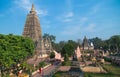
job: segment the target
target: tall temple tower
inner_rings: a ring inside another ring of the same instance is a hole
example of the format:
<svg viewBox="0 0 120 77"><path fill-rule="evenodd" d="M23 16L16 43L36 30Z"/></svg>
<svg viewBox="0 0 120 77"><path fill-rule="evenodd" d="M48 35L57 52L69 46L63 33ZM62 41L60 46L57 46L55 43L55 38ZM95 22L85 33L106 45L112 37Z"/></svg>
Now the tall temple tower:
<svg viewBox="0 0 120 77"><path fill-rule="evenodd" d="M29 14L27 15L26 22L24 27L23 36L26 37L30 37L34 42L35 46L36 50L35 48L36 54L42 53L41 54L46 53L42 50L45 50L43 49L44 47L42 37L42 33L39 20L37 14L36 16L36 12L33 4L32 3L32 7Z"/></svg>
<svg viewBox="0 0 120 77"><path fill-rule="evenodd" d="M89 43L87 37L86 39L86 35L83 40L83 49L85 50L89 49Z"/></svg>
<svg viewBox="0 0 120 77"><path fill-rule="evenodd" d="M87 37L86 39L86 35L83 40L83 50L93 50L94 48L94 46L92 42L90 41L88 41Z"/></svg>

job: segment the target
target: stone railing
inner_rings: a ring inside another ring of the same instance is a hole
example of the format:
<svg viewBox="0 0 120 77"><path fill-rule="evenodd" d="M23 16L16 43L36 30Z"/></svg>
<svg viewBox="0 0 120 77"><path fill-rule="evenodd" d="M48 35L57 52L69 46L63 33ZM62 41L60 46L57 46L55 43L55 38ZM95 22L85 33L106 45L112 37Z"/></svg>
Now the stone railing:
<svg viewBox="0 0 120 77"><path fill-rule="evenodd" d="M52 65L50 64L49 64L45 66L41 69L43 70ZM33 75L38 72L39 72L39 69L37 70L33 72L32 71L32 75Z"/></svg>

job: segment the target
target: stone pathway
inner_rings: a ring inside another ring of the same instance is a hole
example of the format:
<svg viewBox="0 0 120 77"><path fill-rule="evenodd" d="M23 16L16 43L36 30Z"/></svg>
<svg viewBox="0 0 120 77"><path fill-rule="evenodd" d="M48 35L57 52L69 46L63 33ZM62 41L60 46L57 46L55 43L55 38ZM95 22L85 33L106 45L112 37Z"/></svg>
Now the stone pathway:
<svg viewBox="0 0 120 77"><path fill-rule="evenodd" d="M57 67L54 65L52 65L48 67L41 71L43 72L40 73L38 72L33 75L32 77L51 77L47 75L50 75L51 72L55 70L54 69Z"/></svg>

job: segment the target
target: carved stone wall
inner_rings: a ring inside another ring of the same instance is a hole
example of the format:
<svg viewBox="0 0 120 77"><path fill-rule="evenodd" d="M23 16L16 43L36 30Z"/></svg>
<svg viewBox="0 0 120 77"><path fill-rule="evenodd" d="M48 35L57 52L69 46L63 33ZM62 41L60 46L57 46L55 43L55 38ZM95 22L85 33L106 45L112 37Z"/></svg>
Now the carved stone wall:
<svg viewBox="0 0 120 77"><path fill-rule="evenodd" d="M39 20L38 16L36 14L34 7L34 6L33 4L30 12L27 16L24 28L23 35L25 37L30 37L34 42L36 49L37 52L36 53L42 52L43 46L42 48L43 44L42 41L43 43L42 34L42 33Z"/></svg>

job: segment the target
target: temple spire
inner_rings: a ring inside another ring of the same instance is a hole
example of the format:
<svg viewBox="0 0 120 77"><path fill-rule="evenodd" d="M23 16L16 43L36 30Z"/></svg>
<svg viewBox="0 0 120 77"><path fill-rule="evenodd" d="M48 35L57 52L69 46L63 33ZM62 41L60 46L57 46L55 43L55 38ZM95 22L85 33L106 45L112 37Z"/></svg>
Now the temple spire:
<svg viewBox="0 0 120 77"><path fill-rule="evenodd" d="M32 7L29 14L28 13L27 17L24 29L23 34L23 36L28 37L30 37L34 42L36 46L36 49L41 49L41 45L39 44L41 44L42 34L42 30L41 29L39 20L37 15L36 14L36 13L34 9L34 5L32 3Z"/></svg>
<svg viewBox="0 0 120 77"><path fill-rule="evenodd" d="M84 38L85 39L87 39L85 35Z"/></svg>
<svg viewBox="0 0 120 77"><path fill-rule="evenodd" d="M32 4L32 6L31 11L35 11L34 8L34 4Z"/></svg>
<svg viewBox="0 0 120 77"><path fill-rule="evenodd" d="M34 4L32 4L32 7L30 13L35 14L36 14L34 6Z"/></svg>

